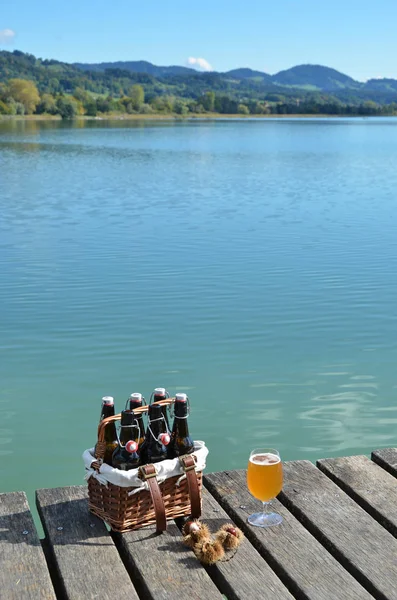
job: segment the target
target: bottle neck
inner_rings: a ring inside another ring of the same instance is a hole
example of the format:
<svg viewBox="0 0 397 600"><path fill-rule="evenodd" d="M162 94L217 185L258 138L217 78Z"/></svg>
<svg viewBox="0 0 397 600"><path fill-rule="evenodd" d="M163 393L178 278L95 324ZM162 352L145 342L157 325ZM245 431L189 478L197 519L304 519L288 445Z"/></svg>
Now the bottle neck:
<svg viewBox="0 0 397 600"><path fill-rule="evenodd" d="M175 417L175 433L177 437L189 437L189 430L188 425L187 418L181 418Z"/></svg>
<svg viewBox="0 0 397 600"><path fill-rule="evenodd" d="M158 436L162 433L167 433L167 427L165 422L162 416L160 416L148 422L147 434L149 441L153 443L157 441Z"/></svg>
<svg viewBox="0 0 397 600"><path fill-rule="evenodd" d="M188 420L188 406L186 402L175 402L174 407L174 430L178 438L179 437L189 437Z"/></svg>
<svg viewBox="0 0 397 600"><path fill-rule="evenodd" d="M142 400L130 399L129 402L129 409L133 411L134 410L137 408L143 407L142 406Z"/></svg>
<svg viewBox="0 0 397 600"><path fill-rule="evenodd" d="M119 438L120 444L124 446L129 440L138 442L139 438L139 425L133 412L127 410L123 410L121 414L121 421L120 425Z"/></svg>
<svg viewBox="0 0 397 600"><path fill-rule="evenodd" d="M121 445L125 446L126 443L131 440L134 441L139 442L140 432L139 427L137 427L133 425L126 425L120 427L120 432L119 436L120 442Z"/></svg>
<svg viewBox="0 0 397 600"><path fill-rule="evenodd" d="M113 422L106 426L105 431L104 437L106 443L111 443L118 439L117 438L115 423ZM115 415L114 405L103 404L102 406L101 417L100 421L107 418Z"/></svg>
<svg viewBox="0 0 397 600"><path fill-rule="evenodd" d="M138 424L139 424L143 423L143 415L141 414L139 414L135 416L136 421L137 419Z"/></svg>
<svg viewBox="0 0 397 600"><path fill-rule="evenodd" d="M167 399L167 396L165 395L154 395L153 398L153 402L156 402Z"/></svg>
<svg viewBox="0 0 397 600"><path fill-rule="evenodd" d="M142 415L138 415L137 418L138 425L139 429L139 440L137 440L140 446L142 444L145 438L145 427Z"/></svg>
<svg viewBox="0 0 397 600"><path fill-rule="evenodd" d="M174 405L174 413L175 417L182 418L187 418L188 414L188 407L187 402L175 402Z"/></svg>
<svg viewBox="0 0 397 600"><path fill-rule="evenodd" d="M142 401L132 400L130 400L129 405L129 410L133 412L136 408L140 408L143 404ZM142 429L143 427L143 417L142 413L137 413L139 414L134 414L134 419L138 420L138 424Z"/></svg>
<svg viewBox="0 0 397 600"><path fill-rule="evenodd" d="M115 410L114 405L102 404L102 406L100 420L101 421L104 419L115 415Z"/></svg>

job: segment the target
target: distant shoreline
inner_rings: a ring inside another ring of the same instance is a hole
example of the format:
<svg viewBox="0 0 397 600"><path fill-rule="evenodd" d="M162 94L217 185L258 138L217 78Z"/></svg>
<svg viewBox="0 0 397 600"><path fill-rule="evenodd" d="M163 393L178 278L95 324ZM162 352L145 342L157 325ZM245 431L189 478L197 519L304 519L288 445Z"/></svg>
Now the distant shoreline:
<svg viewBox="0 0 397 600"><path fill-rule="evenodd" d="M227 119L240 120L288 119L320 119L325 118L336 119L340 118L367 119L371 117L365 115L321 114L277 114L253 115L207 113L203 114L200 113L187 115L165 114L129 114L109 115L92 117L84 115L78 116L70 120L77 121L124 121L176 121L215 120L223 120ZM63 119L58 115L0 115L0 122L5 121L62 121ZM370 118L386 117L396 117L396 115L375 115Z"/></svg>

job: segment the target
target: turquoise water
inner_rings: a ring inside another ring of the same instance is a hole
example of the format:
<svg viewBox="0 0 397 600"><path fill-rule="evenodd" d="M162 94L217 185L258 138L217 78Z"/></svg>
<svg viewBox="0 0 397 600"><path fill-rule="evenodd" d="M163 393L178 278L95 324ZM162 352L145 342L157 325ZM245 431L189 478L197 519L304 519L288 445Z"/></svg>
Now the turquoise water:
<svg viewBox="0 0 397 600"><path fill-rule="evenodd" d="M114 395L120 409L131 391L140 391L147 397L156 385L190 394L192 408L190 427L195 439L205 439L210 449L208 470L244 467L251 448L262 445L278 447L284 460L364 453L397 443L397 120L325 119L157 123L93 121L75 124L14 122L0 123L0 478L2 491L79 484L83 478L81 451L94 444L102 394Z"/></svg>

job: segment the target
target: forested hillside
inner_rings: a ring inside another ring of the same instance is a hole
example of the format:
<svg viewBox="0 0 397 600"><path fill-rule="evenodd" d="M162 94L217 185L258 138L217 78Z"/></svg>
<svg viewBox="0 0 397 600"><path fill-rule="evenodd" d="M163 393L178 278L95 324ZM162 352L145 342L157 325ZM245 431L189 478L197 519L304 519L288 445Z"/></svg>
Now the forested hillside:
<svg viewBox="0 0 397 600"><path fill-rule="evenodd" d="M271 114L327 114L370 115L393 114L397 113L397 81L392 79L371 80L363 84L333 69L317 65L302 65L271 75L246 68L237 69L224 73L211 72L201 73L185 67L159 67L143 61L93 64L69 64L53 60L45 60L16 50L12 52L0 51L0 114L59 114L66 119L78 115L153 113L185 115L211 113L248 115Z"/></svg>

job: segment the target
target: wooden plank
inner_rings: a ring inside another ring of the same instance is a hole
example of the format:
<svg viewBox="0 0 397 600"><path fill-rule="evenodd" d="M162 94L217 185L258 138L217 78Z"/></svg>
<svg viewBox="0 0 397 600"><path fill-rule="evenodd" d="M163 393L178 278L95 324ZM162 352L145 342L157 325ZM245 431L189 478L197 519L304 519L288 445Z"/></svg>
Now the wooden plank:
<svg viewBox="0 0 397 600"><path fill-rule="evenodd" d="M376 450L372 452L371 457L372 460L388 472L397 478L397 448L389 448L387 449Z"/></svg>
<svg viewBox="0 0 397 600"><path fill-rule="evenodd" d="M63 488L43 489L36 491L36 502L56 568L62 592L68 600L88 600L96 598L114 600L115 596L138 600L138 596L110 535L103 522L88 512L87 489L84 485Z"/></svg>
<svg viewBox="0 0 397 600"><path fill-rule="evenodd" d="M221 473L212 473L204 477L204 483L207 488L241 529L286 586L296 598L309 600L369 600L371 597L352 576L348 573L283 505L275 499L273 503L274 509L283 516L283 523L277 527L265 529L250 526L247 522L248 514L260 511L260 503L251 496L247 490L245 471L229 471Z"/></svg>
<svg viewBox="0 0 397 600"><path fill-rule="evenodd" d="M397 483L395 478L365 456L353 456L340 458L318 460L317 466L374 518L396 537L397 535Z"/></svg>
<svg viewBox="0 0 397 600"><path fill-rule="evenodd" d="M0 597L9 600L55 600L55 594L46 562L30 511L25 493L21 492L0 494Z"/></svg>
<svg viewBox="0 0 397 600"><path fill-rule="evenodd" d="M397 600L397 540L381 526L352 499L339 488L325 475L309 461L293 461L284 464L285 484L279 498L291 511L356 578L376 598L383 600Z"/></svg>
<svg viewBox="0 0 397 600"><path fill-rule="evenodd" d="M228 552L225 557L227 561L218 563L206 569L228 600L269 600L292 600L293 598L287 589L249 541L246 537L235 554ZM224 524L232 522L230 518L218 503L211 495L208 490L203 489L203 520L213 534Z"/></svg>
<svg viewBox="0 0 397 600"><path fill-rule="evenodd" d="M221 599L222 595L204 568L198 561L190 549L183 545L181 532L174 523L168 522L167 531L160 534L156 533L155 526L149 526L132 532L121 534L112 534L131 576L137 583L137 588L141 597L147 600L162 600L176 598L183 600Z"/></svg>

